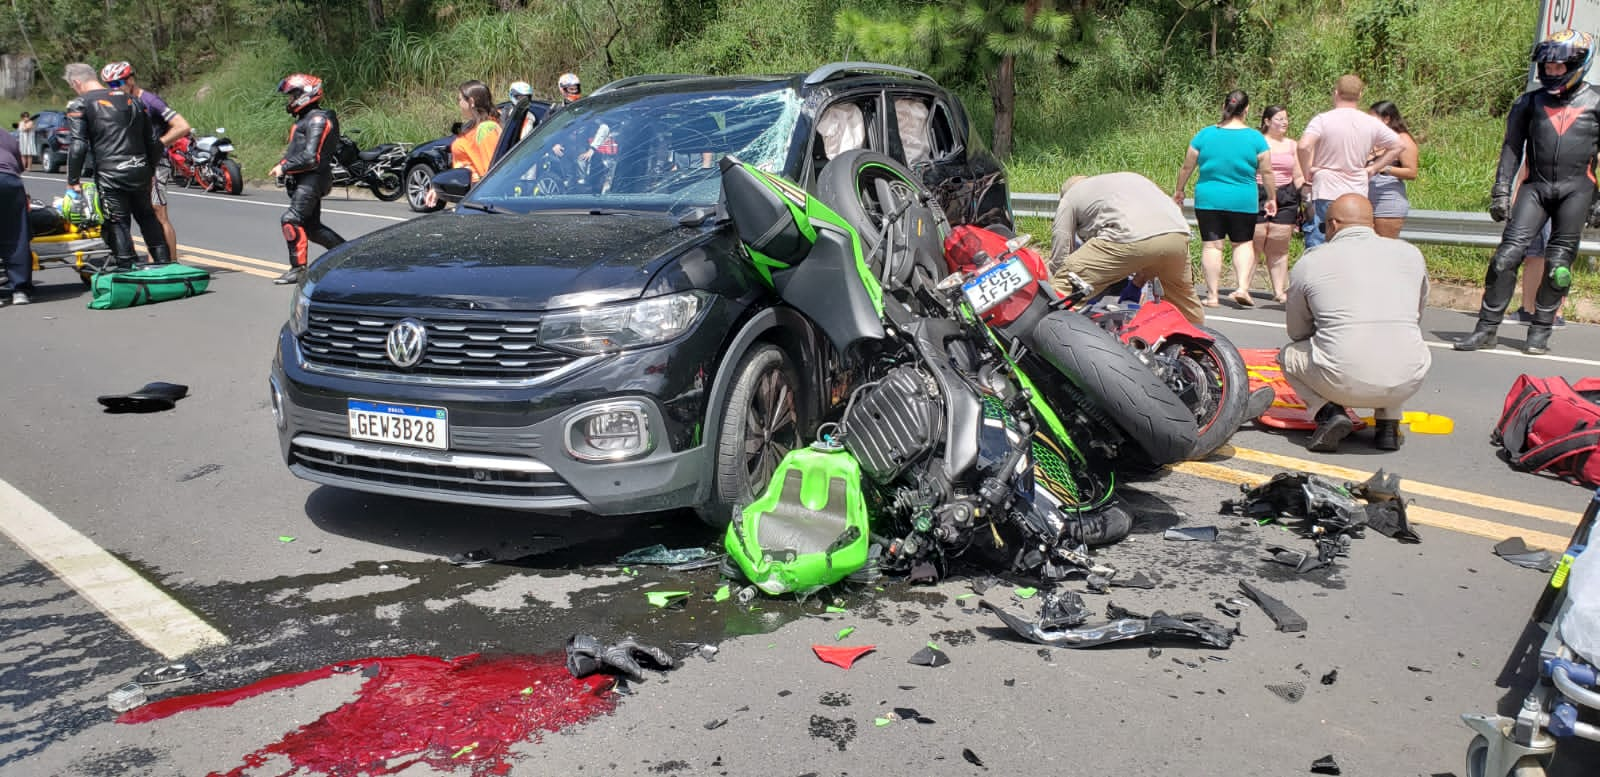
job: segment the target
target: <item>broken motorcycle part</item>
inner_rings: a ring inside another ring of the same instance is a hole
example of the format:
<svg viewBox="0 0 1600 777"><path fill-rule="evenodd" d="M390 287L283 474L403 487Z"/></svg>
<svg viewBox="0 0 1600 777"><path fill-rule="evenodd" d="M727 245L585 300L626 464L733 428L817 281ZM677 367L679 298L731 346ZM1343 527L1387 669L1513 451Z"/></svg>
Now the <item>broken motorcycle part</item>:
<svg viewBox="0 0 1600 777"><path fill-rule="evenodd" d="M1051 629L1038 622L1028 622L985 601L980 606L990 609L1015 633L1033 642L1044 645L1074 648L1090 647L1141 638L1193 640L1209 646L1225 649L1231 645L1233 634L1216 622L1194 613L1185 613L1176 617L1157 610L1146 619L1126 618L1099 625L1079 628Z"/></svg>
<svg viewBox="0 0 1600 777"><path fill-rule="evenodd" d="M1281 601L1267 594L1247 581L1240 581L1239 585L1242 591L1259 606L1276 624L1279 631L1291 633L1305 631L1308 625L1306 619Z"/></svg>
<svg viewBox="0 0 1600 777"><path fill-rule="evenodd" d="M107 413L146 413L173 409L177 401L187 396L188 389L185 385L161 382L151 382L136 391L118 395L101 395L96 400L105 407Z"/></svg>
<svg viewBox="0 0 1600 777"><path fill-rule="evenodd" d="M1173 528L1166 530L1163 536L1167 540L1212 542L1216 541L1220 533L1216 526L1198 526L1194 527Z"/></svg>
<svg viewBox="0 0 1600 777"><path fill-rule="evenodd" d="M1289 702L1296 703L1305 697L1306 686L1298 681L1278 684L1269 684L1265 686L1269 691Z"/></svg>

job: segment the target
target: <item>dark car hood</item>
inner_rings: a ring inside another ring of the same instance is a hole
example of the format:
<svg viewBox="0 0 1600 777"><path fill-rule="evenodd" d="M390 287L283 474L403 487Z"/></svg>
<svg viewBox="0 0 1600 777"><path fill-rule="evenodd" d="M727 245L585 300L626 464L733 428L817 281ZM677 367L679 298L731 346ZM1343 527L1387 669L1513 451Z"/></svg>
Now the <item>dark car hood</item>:
<svg viewBox="0 0 1600 777"><path fill-rule="evenodd" d="M709 229L684 227L668 214L587 215L570 213L493 214L464 211L433 214L371 233L333 251L314 263L308 277L314 300L368 305L520 310L542 310L639 297L656 272L688 248L710 236Z"/></svg>

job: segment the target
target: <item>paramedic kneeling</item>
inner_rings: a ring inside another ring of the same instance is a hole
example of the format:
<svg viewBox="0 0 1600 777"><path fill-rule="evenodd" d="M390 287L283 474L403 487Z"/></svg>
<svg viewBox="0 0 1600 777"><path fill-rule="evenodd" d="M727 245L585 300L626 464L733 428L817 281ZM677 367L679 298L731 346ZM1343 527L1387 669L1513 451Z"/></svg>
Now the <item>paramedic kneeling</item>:
<svg viewBox="0 0 1600 777"><path fill-rule="evenodd" d="M1418 249L1401 240L1378 236L1373 229L1373 210L1368 200L1360 194L1345 194L1332 202L1323 225L1330 241L1304 255L1291 272L1286 309L1287 331L1293 341L1280 350L1279 361L1284 375L1318 423L1306 447L1315 452L1334 452L1354 427L1345 407L1376 408L1375 446L1381 450L1396 450L1400 447L1399 427L1403 403L1420 388L1432 361L1420 328L1420 317L1427 301L1428 283L1424 260Z"/></svg>

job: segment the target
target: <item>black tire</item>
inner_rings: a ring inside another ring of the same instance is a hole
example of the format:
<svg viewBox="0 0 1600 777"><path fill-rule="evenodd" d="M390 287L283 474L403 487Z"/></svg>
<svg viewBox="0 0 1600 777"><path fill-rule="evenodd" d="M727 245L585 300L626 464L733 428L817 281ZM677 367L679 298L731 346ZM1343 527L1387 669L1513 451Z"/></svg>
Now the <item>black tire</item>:
<svg viewBox="0 0 1600 777"><path fill-rule="evenodd" d="M371 188L375 196L381 201L388 202L397 200L403 195L408 193L400 175L392 171L386 170L376 174L376 179Z"/></svg>
<svg viewBox="0 0 1600 777"><path fill-rule="evenodd" d="M1138 447L1145 463L1160 466L1186 459L1196 446L1197 432L1193 414L1161 379L1133 355L1122 342L1082 314L1071 311L1053 311L1040 320L1029 338L1028 347L1064 376Z"/></svg>
<svg viewBox="0 0 1600 777"><path fill-rule="evenodd" d="M1199 378L1206 381L1205 385L1195 387L1198 397L1198 407L1191 406L1197 428L1197 443L1189 459L1203 459L1225 444L1245 421L1250 391L1248 369L1236 347L1221 333L1206 327L1198 327L1213 339L1213 343L1206 344L1189 341L1171 342L1161 350L1171 352L1177 362L1175 368L1183 374L1177 380L1184 381Z"/></svg>
<svg viewBox="0 0 1600 777"><path fill-rule="evenodd" d="M816 185L816 196L836 212L860 234L869 267L888 286L897 286L909 277L895 271L895 278L886 278L879 264L883 261L876 249L882 237L880 226L887 213L893 213L908 201L928 195L915 174L888 155L865 149L856 149L842 153L823 168ZM909 229L911 223L908 219L899 223L904 244L922 249L913 253L932 282L949 273L943 262L943 240L950 230L942 209L936 205L926 212L935 220L934 229L921 232Z"/></svg>
<svg viewBox="0 0 1600 777"><path fill-rule="evenodd" d="M230 195L238 195L242 193L244 182L240 165L234 159L223 159L220 164L220 170L222 177L222 183L221 190Z"/></svg>
<svg viewBox="0 0 1600 777"><path fill-rule="evenodd" d="M799 381L790 360L782 349L770 344L760 344L751 349L739 362L716 437L714 482L710 503L697 510L705 523L718 528L726 526L735 509L754 500L766 487L779 462L786 453L801 444L804 418L798 391Z"/></svg>
<svg viewBox="0 0 1600 777"><path fill-rule="evenodd" d="M60 172L63 165L63 160L60 155L50 150L45 150L42 155L41 161L46 172L52 174Z"/></svg>
<svg viewBox="0 0 1600 777"><path fill-rule="evenodd" d="M415 212L424 213L436 211L443 207L442 201L431 207L424 204L424 198L433 178L436 173L432 166L426 163L419 162L411 165L406 169L403 179L403 187L410 209Z"/></svg>

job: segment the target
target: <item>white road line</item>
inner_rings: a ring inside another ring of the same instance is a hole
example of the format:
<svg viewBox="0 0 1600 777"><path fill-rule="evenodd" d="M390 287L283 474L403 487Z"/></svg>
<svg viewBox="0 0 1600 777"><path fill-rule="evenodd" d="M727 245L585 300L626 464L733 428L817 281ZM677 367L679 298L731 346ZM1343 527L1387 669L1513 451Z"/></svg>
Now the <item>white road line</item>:
<svg viewBox="0 0 1600 777"><path fill-rule="evenodd" d="M1508 348L1496 348L1475 352L1494 355L1567 363L1595 367L1600 367L1600 360L1594 360L1549 354L1545 355L1532 355ZM1283 324L1274 322L1212 315L1206 315L1207 321L1220 321L1230 323L1280 329L1285 329ZM1453 344L1440 341L1424 341L1429 347L1453 351Z"/></svg>
<svg viewBox="0 0 1600 777"><path fill-rule="evenodd" d="M229 639L100 547L5 481L0 481L0 531L89 601L135 638L171 661L204 646L226 644Z"/></svg>
<svg viewBox="0 0 1600 777"><path fill-rule="evenodd" d="M173 190L169 188L168 195L206 199L212 201L230 204L240 204L275 208L280 210L286 207L286 203L272 203L221 195L200 194ZM408 218L382 214L375 214L333 209L324 207L322 212L398 222L407 221ZM61 179L25 174L21 176L26 179L62 183Z"/></svg>

